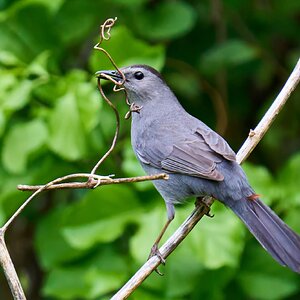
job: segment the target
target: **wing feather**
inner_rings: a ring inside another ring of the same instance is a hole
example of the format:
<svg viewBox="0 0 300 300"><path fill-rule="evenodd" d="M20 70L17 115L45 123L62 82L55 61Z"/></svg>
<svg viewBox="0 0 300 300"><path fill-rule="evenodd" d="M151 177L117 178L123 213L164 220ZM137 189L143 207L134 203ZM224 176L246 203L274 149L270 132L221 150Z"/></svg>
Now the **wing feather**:
<svg viewBox="0 0 300 300"><path fill-rule="evenodd" d="M213 150L217 153L221 155L226 159L231 161L235 161L236 160L236 156L235 152L231 149L227 142L215 132L212 130L208 128L209 129L197 129L195 133L201 136L202 136L204 140L207 144Z"/></svg>
<svg viewBox="0 0 300 300"><path fill-rule="evenodd" d="M218 181L222 181L224 178L223 174L217 169L217 164L226 158L226 160L235 161L236 157L234 151L229 146L225 140L216 133L208 128L198 128L194 133L184 137L180 142L174 143L171 147L167 147L169 153L163 153L161 149L152 145L144 148L142 152L141 150L136 150L137 155L142 162L172 173L178 173Z"/></svg>
<svg viewBox="0 0 300 300"><path fill-rule="evenodd" d="M185 174L192 176L210 179L218 181L222 181L224 178L222 174L216 170L216 162L208 157L211 156L206 153L198 148L196 153L194 153L193 148L198 145L196 143L188 144L184 144L177 146L173 146L173 150L170 155L161 161L161 165L162 169L171 172Z"/></svg>

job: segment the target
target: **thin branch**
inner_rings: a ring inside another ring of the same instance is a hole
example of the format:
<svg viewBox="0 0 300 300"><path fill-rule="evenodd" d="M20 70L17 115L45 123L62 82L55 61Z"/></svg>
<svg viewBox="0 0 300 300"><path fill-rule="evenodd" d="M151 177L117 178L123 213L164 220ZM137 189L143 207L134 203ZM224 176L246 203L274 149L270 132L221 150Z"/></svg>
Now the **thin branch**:
<svg viewBox="0 0 300 300"><path fill-rule="evenodd" d="M238 163L242 163L245 160L265 134L281 109L284 105L292 92L296 87L300 78L300 58L297 64L282 90L269 109L255 130L255 135L252 137L248 137L246 141L237 154L237 159ZM168 256L182 241L207 211L214 201L211 197L207 197L204 204L197 206L192 213L169 239L165 243L159 250L164 258ZM127 299L136 288L162 263L158 257L154 256L145 263L135 274L111 299L114 300Z"/></svg>
<svg viewBox="0 0 300 300"><path fill-rule="evenodd" d="M0 232L0 263L5 275L10 288L12 292L13 298L16 300L26 300L26 298L17 274L5 243L4 236L5 233L2 229Z"/></svg>
<svg viewBox="0 0 300 300"><path fill-rule="evenodd" d="M115 147L115 143L116 144L119 132L120 124L120 119L119 114L116 108L112 102L108 99L103 91L100 78L97 79L98 88L102 96L108 104L113 110L115 114L116 122L116 128L114 137L111 145L109 149L102 157L97 163L94 167L91 172L91 175L95 174L95 173L99 167L103 162L111 153Z"/></svg>
<svg viewBox="0 0 300 300"><path fill-rule="evenodd" d="M146 176L131 177L127 178L119 178L115 179L109 178L105 178L100 180L100 185L98 180L92 179L91 181L87 182L71 182L58 184L54 184L46 187L43 185L18 185L18 189L22 191L35 191L44 187L45 187L44 190L61 189L76 189L93 188L105 185L115 184L128 183L139 182L153 180L164 179L168 179L168 175L163 173L159 174ZM90 173L85 175L90 176Z"/></svg>
<svg viewBox="0 0 300 300"><path fill-rule="evenodd" d="M49 182L45 185L40 186L31 196L26 199L26 200L17 210L6 222L1 228L4 232L6 231L8 227L14 220L24 209L30 202L33 198L43 191L47 189L51 186L66 180L77 178L95 178L99 185L103 179L110 179L109 176L106 176L92 175L92 177L90 173L78 173L74 174L70 174L59 178L57 178ZM89 184L89 181L86 183Z"/></svg>

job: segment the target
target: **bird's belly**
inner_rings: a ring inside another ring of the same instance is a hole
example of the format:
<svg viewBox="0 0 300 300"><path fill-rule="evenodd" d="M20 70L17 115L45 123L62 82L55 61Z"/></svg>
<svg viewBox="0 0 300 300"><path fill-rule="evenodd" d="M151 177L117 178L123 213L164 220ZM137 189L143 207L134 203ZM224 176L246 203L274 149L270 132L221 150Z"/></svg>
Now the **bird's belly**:
<svg viewBox="0 0 300 300"><path fill-rule="evenodd" d="M187 197L211 196L226 204L229 201L237 201L254 193L252 189L249 185L243 172L240 166L227 162L223 162L220 167L224 176L224 180L220 182L182 174L175 174L169 173L169 180L155 180L153 183L166 202L177 203L182 203ZM161 173L164 171L142 163L143 168L149 175Z"/></svg>
<svg viewBox="0 0 300 300"><path fill-rule="evenodd" d="M189 176L185 175L179 174L168 173L170 179L164 180L165 179L159 180L154 180L153 183L156 188L162 196L166 202L177 203L182 203L186 198L195 196L196 197L201 196L208 195L206 186L200 183L198 178L193 178ZM165 172L157 169L145 164L142 164L145 171L150 175L158 174ZM195 181L195 183L192 182Z"/></svg>

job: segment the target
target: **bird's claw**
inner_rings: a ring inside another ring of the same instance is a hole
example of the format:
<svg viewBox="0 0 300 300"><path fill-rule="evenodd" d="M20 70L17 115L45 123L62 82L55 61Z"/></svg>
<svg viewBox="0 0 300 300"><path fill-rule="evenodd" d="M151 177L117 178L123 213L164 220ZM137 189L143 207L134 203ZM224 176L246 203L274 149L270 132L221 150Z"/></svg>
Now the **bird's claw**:
<svg viewBox="0 0 300 300"><path fill-rule="evenodd" d="M210 206L204 201L203 200L204 197L197 197L195 203L195 207L203 206L203 210L205 210L205 213L204 214L209 217L212 218L214 217L214 214L211 214L210 211Z"/></svg>
<svg viewBox="0 0 300 300"><path fill-rule="evenodd" d="M158 248L158 245L156 244L154 244L151 249L150 253L148 257L148 261L151 257L156 256L160 259L161 264L165 265L165 260L162 255Z"/></svg>
<svg viewBox="0 0 300 300"><path fill-rule="evenodd" d="M210 211L210 209L205 215L211 218L215 217L214 216L214 214L211 214Z"/></svg>
<svg viewBox="0 0 300 300"><path fill-rule="evenodd" d="M158 248L158 245L155 243L152 247L150 253L148 257L148 261L151 257L156 256L159 258L161 264L164 265L165 265L166 261L162 255ZM158 275L163 276L164 274L162 272L161 273L157 267L155 270L155 271Z"/></svg>

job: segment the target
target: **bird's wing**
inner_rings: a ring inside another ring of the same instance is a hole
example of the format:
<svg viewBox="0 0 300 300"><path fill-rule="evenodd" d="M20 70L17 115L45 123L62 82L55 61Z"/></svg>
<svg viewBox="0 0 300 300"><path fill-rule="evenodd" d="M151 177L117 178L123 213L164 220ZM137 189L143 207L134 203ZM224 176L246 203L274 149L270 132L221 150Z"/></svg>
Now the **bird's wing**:
<svg viewBox="0 0 300 300"><path fill-rule="evenodd" d="M143 153L137 153L142 162L172 173L178 173L218 181L222 181L224 178L223 174L215 167L224 159L232 161L236 161L235 153L229 146L225 140L213 131L207 128L196 129L195 133L185 137L179 142L173 144L168 153L163 153L161 149L155 149L152 147L147 147L147 150L144 149Z"/></svg>
<svg viewBox="0 0 300 300"><path fill-rule="evenodd" d="M197 129L195 133L203 138L206 144L214 151L226 159L230 161L236 161L236 155L235 153L224 139L215 132L209 128L206 128L202 129Z"/></svg>

